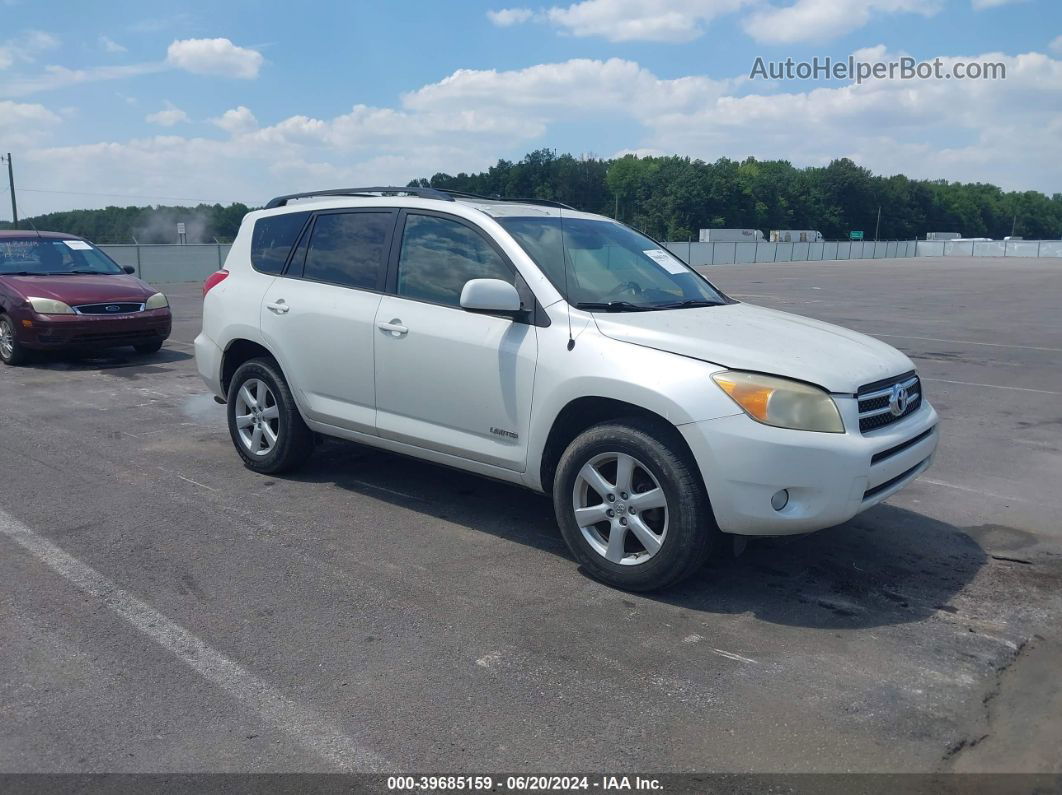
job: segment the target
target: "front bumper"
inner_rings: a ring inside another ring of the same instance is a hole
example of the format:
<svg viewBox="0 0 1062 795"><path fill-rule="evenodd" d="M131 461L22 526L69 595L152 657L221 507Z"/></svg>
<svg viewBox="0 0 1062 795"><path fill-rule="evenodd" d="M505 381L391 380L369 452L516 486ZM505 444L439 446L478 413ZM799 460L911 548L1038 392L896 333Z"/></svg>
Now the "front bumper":
<svg viewBox="0 0 1062 795"><path fill-rule="evenodd" d="M172 316L169 308L164 308L114 316L70 315L43 315L27 310L12 313L18 341L27 348L41 350L81 348L103 348L147 344L164 341L170 336L172 325Z"/></svg>
<svg viewBox="0 0 1062 795"><path fill-rule="evenodd" d="M679 426L696 459L708 491L718 525L725 532L747 535L781 535L805 533L842 523L897 492L929 467L939 441L938 416L927 400L915 413L878 431L862 434L857 431L835 434L788 430L762 425L743 414ZM770 498L782 488L789 491L789 501L781 511L773 509ZM846 426L851 429L854 408L838 398Z"/></svg>

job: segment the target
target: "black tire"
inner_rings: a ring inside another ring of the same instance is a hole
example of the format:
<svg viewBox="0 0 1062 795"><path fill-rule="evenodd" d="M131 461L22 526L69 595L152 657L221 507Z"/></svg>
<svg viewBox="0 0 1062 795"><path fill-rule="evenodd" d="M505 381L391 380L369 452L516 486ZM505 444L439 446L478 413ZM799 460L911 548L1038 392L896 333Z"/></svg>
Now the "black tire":
<svg viewBox="0 0 1062 795"><path fill-rule="evenodd" d="M237 369L229 385L226 410L230 433L234 446L248 468L263 474L276 474L296 469L306 460L313 448L314 436L303 420L287 383L276 362L268 358L256 358L246 362ZM271 392L278 410L276 436L276 441L270 451L262 455L256 455L246 446L237 427L236 408L240 389L248 382L256 379L265 383Z"/></svg>
<svg viewBox="0 0 1062 795"><path fill-rule="evenodd" d="M132 346L138 354L146 355L158 352L163 347L163 341L158 341L140 344Z"/></svg>
<svg viewBox="0 0 1062 795"><path fill-rule="evenodd" d="M607 584L630 591L653 591L672 585L692 575L704 565L719 534L703 481L696 465L676 430L666 423L634 417L593 426L578 436L561 456L554 482L553 497L556 516L565 540L577 560L589 574ZM610 452L633 456L640 465L639 474L644 480L646 472L659 484L667 501L667 529L658 551L642 563L626 565L609 561L590 544L576 521L573 503L577 477L585 464Z"/></svg>
<svg viewBox="0 0 1062 795"><path fill-rule="evenodd" d="M18 341L15 335L15 327L14 322L7 314L0 314L0 335L10 335L10 350L0 344L0 361L9 366L18 366L26 362L29 356L28 351Z"/></svg>

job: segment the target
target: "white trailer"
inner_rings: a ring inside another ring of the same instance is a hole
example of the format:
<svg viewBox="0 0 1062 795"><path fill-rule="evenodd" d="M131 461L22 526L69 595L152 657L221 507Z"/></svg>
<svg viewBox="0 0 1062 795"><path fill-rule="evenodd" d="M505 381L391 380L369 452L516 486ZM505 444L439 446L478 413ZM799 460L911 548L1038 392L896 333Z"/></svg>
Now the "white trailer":
<svg viewBox="0 0 1062 795"><path fill-rule="evenodd" d="M961 233L955 232L928 232L926 235L926 241L943 241L961 239L962 237Z"/></svg>
<svg viewBox="0 0 1062 795"><path fill-rule="evenodd" d="M710 228L699 230L699 242L758 242L764 240L764 236L761 230L755 229L737 229Z"/></svg>
<svg viewBox="0 0 1062 795"><path fill-rule="evenodd" d="M820 231L814 230L772 230L770 233L770 242L820 242L824 239Z"/></svg>

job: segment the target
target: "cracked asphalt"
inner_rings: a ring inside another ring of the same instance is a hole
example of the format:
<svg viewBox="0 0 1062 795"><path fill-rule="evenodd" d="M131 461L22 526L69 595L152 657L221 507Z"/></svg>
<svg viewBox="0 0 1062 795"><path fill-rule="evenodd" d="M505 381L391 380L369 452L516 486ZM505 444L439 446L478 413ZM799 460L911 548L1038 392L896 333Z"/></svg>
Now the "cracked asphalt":
<svg viewBox="0 0 1062 795"><path fill-rule="evenodd" d="M241 466L227 436L223 415L195 374L191 343L199 327L199 285L166 285L176 316L174 336L155 357L119 351L96 357L48 357L25 368L0 370L0 772L156 772L389 770L406 772L967 771L1062 771L1062 632L1062 260L948 258L725 266L708 269L710 279L739 299L831 321L879 336L912 356L942 420L942 445L933 469L906 490L846 524L806 537L758 541L736 559L718 559L682 587L647 597L612 590L582 575L565 549L545 496L339 441L319 446L307 469L288 477L259 477Z"/></svg>

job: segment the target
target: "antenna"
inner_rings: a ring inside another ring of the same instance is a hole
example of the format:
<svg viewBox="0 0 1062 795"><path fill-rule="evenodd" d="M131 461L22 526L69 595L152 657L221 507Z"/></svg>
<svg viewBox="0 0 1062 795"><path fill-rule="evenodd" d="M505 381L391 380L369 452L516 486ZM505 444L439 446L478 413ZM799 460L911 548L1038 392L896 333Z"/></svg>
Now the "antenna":
<svg viewBox="0 0 1062 795"><path fill-rule="evenodd" d="M567 350L572 351L576 345L572 331L571 314L571 300L568 275L569 269L569 260L566 247L564 220L564 206L559 204L558 208L560 227L562 256L564 268L565 298L564 296L567 309L567 315L569 338L567 345Z"/></svg>

